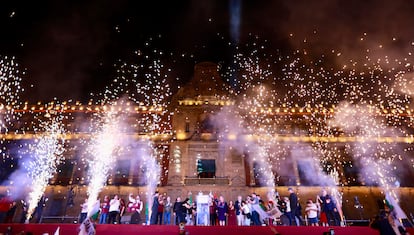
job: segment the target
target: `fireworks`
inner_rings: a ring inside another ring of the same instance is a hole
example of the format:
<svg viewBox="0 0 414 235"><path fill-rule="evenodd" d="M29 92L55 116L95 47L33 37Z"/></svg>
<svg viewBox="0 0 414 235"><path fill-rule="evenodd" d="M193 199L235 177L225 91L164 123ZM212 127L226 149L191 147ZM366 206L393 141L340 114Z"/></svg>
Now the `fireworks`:
<svg viewBox="0 0 414 235"><path fill-rule="evenodd" d="M240 135L247 134L256 136L253 142L262 150L248 151L256 157L250 159L257 164L255 176L269 183L268 177L283 175L288 175L286 168L292 161L298 163L300 181L306 185L307 179L317 178L316 182L311 181L311 185L330 186L339 203L342 195L336 190L337 186L354 184L355 179L346 175L340 169L346 166L352 168L354 164L362 171L360 181L366 185L379 185L387 192L393 188L398 179L396 175L400 165L404 165L405 160L410 148L397 146L398 139L411 136L412 128L412 117L410 113L410 95L412 91L412 64L409 58L391 60L388 56L373 58L368 49L365 61L351 60L339 68L334 66L332 61L344 61L342 53L334 49L331 54L310 58L307 51L299 49L292 54L279 54L275 56L261 50L268 45L254 42L245 45L248 49L235 54L236 67L228 67L228 71L223 74L230 81L237 76L237 105L234 109L224 108L218 116L218 121L227 123L220 126L220 132L234 132ZM280 137L285 135L308 136L314 140L307 144L286 145ZM355 139L343 147L333 146L329 140L344 137ZM223 112L232 117L223 118ZM247 149L244 142L240 149ZM304 165L310 166L305 170ZM271 165L271 169L265 167Z"/></svg>
<svg viewBox="0 0 414 235"><path fill-rule="evenodd" d="M146 189L148 209L151 214L151 210L153 201L153 196L156 190L156 188L160 181L161 171L159 164L156 157L159 153L155 147L154 147L152 142L148 140L139 140L141 141L135 142L128 147L128 152L132 153L132 159L139 164L135 164L135 169L133 170L138 170L144 172L144 182L146 183L147 191Z"/></svg>
<svg viewBox="0 0 414 235"><path fill-rule="evenodd" d="M155 49L147 53L148 47L143 51L136 51L136 61L131 63L125 62L120 62L116 65L117 69L117 76L109 86L103 92L102 102L109 103L122 99L126 99L132 103L148 107L148 112L143 114L136 119L135 125L140 128L139 132L151 133L151 134L171 132L170 119L170 114L167 108L172 94L168 75L171 69L165 67L162 62L163 52Z"/></svg>
<svg viewBox="0 0 414 235"><path fill-rule="evenodd" d="M41 122L38 132L41 132L37 136L33 143L28 145L28 154L30 155L30 159L25 166L29 177L31 180L31 188L27 198L28 208L26 219L27 223L43 194L50 180L56 172L58 164L64 159L63 154L65 150L64 145L64 137L65 131L61 121L60 117L53 117L48 121Z"/></svg>
<svg viewBox="0 0 414 235"><path fill-rule="evenodd" d="M6 133L9 131L9 127L12 127L18 119L18 115L14 111L20 104L20 93L23 89L20 84L21 82L20 72L18 63L15 60L15 58L11 58L5 57L0 56L0 134ZM3 143L4 139L0 138L0 143ZM0 149L0 153L5 150L6 149Z"/></svg>
<svg viewBox="0 0 414 235"><path fill-rule="evenodd" d="M88 198L88 211L92 210L93 206L98 198L99 193L106 184L110 171L115 166L117 155L116 151L121 145L123 139L123 131L119 114L116 110L112 109L104 113L96 119L92 120L94 121L91 132L94 133L87 148L88 160L88 192L87 190Z"/></svg>
<svg viewBox="0 0 414 235"><path fill-rule="evenodd" d="M273 187L279 183L289 185L314 185L330 187L337 201L342 201L337 186L352 185L358 180L363 185L380 185L386 191L392 191L398 180L399 165L404 163L412 148L401 144L401 140L412 137L413 129L411 99L413 92L413 68L411 58L395 59L367 49L364 58L345 60L343 53L335 49L329 53L312 56L306 48L294 50L290 53L277 51L269 53L269 41L259 42L260 38L256 37L250 42L233 48L234 56L230 66L220 67L224 79L229 82L228 97L215 98L214 108L209 109L208 113L216 123L214 128L220 142L237 150L239 154L248 158L254 175L260 185ZM132 62L118 61L115 65L117 75L101 94L85 112L94 112L94 117L86 120L92 123L83 140L88 145L86 158L88 193L91 208L102 189L110 179L119 159L126 158L140 163L135 167L145 171L144 177L150 196L154 192L161 175L157 157L161 155L149 137L166 134L173 136L174 131L171 125L171 116L175 110L170 110L171 104L173 85L170 75L172 70L165 66L165 53L148 45L144 49L135 51L136 60ZM63 150L61 136L65 132L57 122L45 123L36 131L44 131L47 135L39 137L31 148L37 160L46 162L45 156L51 156L46 169L41 168L30 171L32 179L36 175L46 175L34 183L37 193L30 193L30 205L35 205L55 170ZM14 108L19 104L20 79L13 74L18 74L13 61L2 60L0 92L2 116L1 131L7 133L10 126L16 124ZM181 100L178 105L197 105L201 107L212 104L196 97L189 97L197 101ZM361 179L346 174L344 168L359 167ZM15 128L16 132L33 129L23 125L22 129ZM176 164L175 172L180 172L181 164ZM294 167L299 168L297 173L291 172ZM137 138L131 138L138 133L142 135Z"/></svg>

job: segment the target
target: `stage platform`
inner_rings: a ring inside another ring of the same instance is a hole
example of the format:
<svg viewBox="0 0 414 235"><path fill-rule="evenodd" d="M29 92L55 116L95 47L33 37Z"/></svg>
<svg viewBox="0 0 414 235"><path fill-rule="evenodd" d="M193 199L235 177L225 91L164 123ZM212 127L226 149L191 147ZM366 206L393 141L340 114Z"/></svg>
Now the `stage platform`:
<svg viewBox="0 0 414 235"><path fill-rule="evenodd" d="M378 235L379 232L368 227L351 226L347 227L309 227L303 226L299 227L287 226L251 226L247 227L231 226L220 227L218 226L186 226L185 229L187 235L210 235L214 234L223 235L275 235L275 231L282 235L321 235L333 228L336 235ZM180 235L179 226L159 226L155 225L150 226L140 225L96 225L96 235L131 235L136 234L161 235ZM54 235L55 231L59 228L59 235L77 235L79 230L79 225L75 224L0 224L0 234L5 233L8 227L12 227L12 234L25 234L29 232L34 235L41 235L45 234ZM409 234L414 234L414 229L407 230L411 233Z"/></svg>

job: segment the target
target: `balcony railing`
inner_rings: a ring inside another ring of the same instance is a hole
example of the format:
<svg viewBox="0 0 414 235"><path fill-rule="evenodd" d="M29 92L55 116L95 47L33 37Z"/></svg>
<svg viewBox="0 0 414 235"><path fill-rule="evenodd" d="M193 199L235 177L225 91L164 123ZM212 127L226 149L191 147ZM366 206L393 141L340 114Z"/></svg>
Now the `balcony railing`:
<svg viewBox="0 0 414 235"><path fill-rule="evenodd" d="M206 178L190 177L186 177L184 180L184 184L187 185L229 185L230 183L230 181L228 177L222 177Z"/></svg>

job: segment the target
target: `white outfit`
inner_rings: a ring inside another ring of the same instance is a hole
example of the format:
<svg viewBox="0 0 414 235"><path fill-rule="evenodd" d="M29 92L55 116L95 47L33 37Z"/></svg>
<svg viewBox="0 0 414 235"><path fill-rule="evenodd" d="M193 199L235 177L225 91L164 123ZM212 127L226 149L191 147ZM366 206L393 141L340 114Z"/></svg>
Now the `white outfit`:
<svg viewBox="0 0 414 235"><path fill-rule="evenodd" d="M308 204L305 210L305 211L307 214L308 218L316 218L318 214L318 212L317 214L318 209L316 204L312 203L313 204Z"/></svg>
<svg viewBox="0 0 414 235"><path fill-rule="evenodd" d="M243 225L248 226L250 226L251 221L252 220L245 215L250 214L251 214L250 204L245 204L241 209L244 215L244 221Z"/></svg>
<svg viewBox="0 0 414 235"><path fill-rule="evenodd" d="M86 202L82 204L81 209L81 213L88 213L88 203Z"/></svg>
<svg viewBox="0 0 414 235"><path fill-rule="evenodd" d="M237 224L238 226L242 226L244 221L244 216L242 212L241 203L241 201L239 201L240 213L241 214L237 215Z"/></svg>
<svg viewBox="0 0 414 235"><path fill-rule="evenodd" d="M114 211L115 211L119 212L120 210L120 200L118 199L119 200L113 199L111 199L110 203L109 212Z"/></svg>

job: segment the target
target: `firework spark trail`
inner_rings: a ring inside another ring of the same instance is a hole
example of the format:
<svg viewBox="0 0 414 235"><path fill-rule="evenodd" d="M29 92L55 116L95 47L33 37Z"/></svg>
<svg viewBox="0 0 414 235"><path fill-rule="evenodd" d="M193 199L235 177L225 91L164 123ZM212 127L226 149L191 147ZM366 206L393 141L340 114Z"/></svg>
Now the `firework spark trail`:
<svg viewBox="0 0 414 235"><path fill-rule="evenodd" d="M134 151L135 157L140 163L138 167L145 172L144 179L146 184L147 190L146 189L147 195L147 202L149 213L150 215L153 201L153 196L156 190L157 185L159 184L161 171L160 165L158 163L156 158L157 154L158 156L156 148L154 148L152 141L146 140L145 139L135 143L133 144L135 147L131 149Z"/></svg>
<svg viewBox="0 0 414 235"><path fill-rule="evenodd" d="M95 204L102 189L106 184L108 177L116 162L117 155L116 151L119 147L123 138L122 125L119 114L113 106L111 109L104 113L99 120L94 119L95 123L96 129L91 131L93 134L87 149L88 159L88 170L87 174L88 178L88 186L87 190L88 200L88 217L91 216L94 204Z"/></svg>
<svg viewBox="0 0 414 235"><path fill-rule="evenodd" d="M31 160L25 166L27 170L29 178L32 180L31 189L27 197L28 209L26 217L26 222L28 222L32 214L43 194L50 180L56 172L58 164L64 160L63 154L65 150L64 145L64 140L65 130L62 124L60 117L52 117L50 121L41 121L38 132L40 131L43 133L37 135L34 144L29 144L29 148Z"/></svg>
<svg viewBox="0 0 414 235"><path fill-rule="evenodd" d="M249 148L252 159L250 159L258 164L257 169L260 173L262 177L261 181L265 185L272 188L274 187L274 175L271 169L271 165L269 163L271 158L274 158L273 151L272 149L275 143L272 137L274 136L277 124L271 122L267 114L262 112L274 104L273 103L267 90L264 86L257 86L256 95L249 96L245 101L250 100L253 102L243 102L245 106L239 106L239 107L244 115L242 116L245 121L244 126L248 129L248 133L254 133L258 138L256 142ZM256 110L252 114L251 112L247 113L245 108L249 108L251 110Z"/></svg>
<svg viewBox="0 0 414 235"><path fill-rule="evenodd" d="M336 49L326 55L309 55L306 49L298 49L291 54L274 56L263 53L267 48L259 43L253 42L248 45L254 48L249 52L236 52L234 62L238 66L230 68L227 75L240 77L236 94L242 96L234 110L230 111L227 125L231 126L235 119L239 120L237 130L232 127L222 127L229 133L233 132L258 137L250 147L259 163L269 165L279 164L288 158L279 156L289 156L289 148L281 147L284 143L278 143L272 137L282 134L301 135L323 137L334 137L336 127L351 126L355 123L361 123L363 133L356 131L346 131L345 135L358 137L360 143L354 146L350 152L365 165L372 164L375 169L373 175L366 175L367 180L378 181L385 185L391 185L390 177L393 173L391 167L402 155L392 154L393 146L385 144L372 144L367 140L380 136L388 136L387 126L396 126L400 133L391 133L392 136L402 135L409 136L411 132L403 130L399 126L404 120L399 114L409 109L410 99L413 90L411 57L391 59L387 55L378 57L382 52L375 54L375 60L367 49L366 61L346 60ZM163 115L169 115L167 108L171 90L167 80L169 69L165 68L161 60L163 52L148 46L144 51L135 51L138 58L137 63L120 62L117 66L118 75L111 85L104 92L102 104L108 104L126 95L128 100L149 111L140 113L134 125L140 127L142 131L151 135L163 132L171 131L170 120ZM16 81L21 80L13 74L15 63L2 60L2 68L0 90L0 102L13 106L18 98L13 91L21 89ZM335 113L346 112L342 109L334 108L343 100L347 100L355 112L365 114L373 107L377 115L388 109L387 119L376 122L370 122L376 115L367 115L369 120L363 118L354 118L340 121L333 126L328 122L332 116L321 114L330 108L335 109ZM323 163L340 162L345 159L334 147L333 151L328 142L318 141L311 144L313 148L312 159ZM294 130L284 127L297 121L290 110L298 110L305 109L303 118L304 126ZM331 165L327 175L332 177L335 185L341 185L335 178L335 172L340 163ZM276 169L258 166L258 170L266 176L273 177L270 173ZM340 68L330 67L328 62L337 60L346 61ZM93 155L99 155L102 150L108 157L111 150L100 149L92 149ZM92 187L98 188L105 184L108 173L101 177L104 181ZM275 115L276 106L283 112L290 115ZM97 138L92 145L97 146L106 142ZM406 127L413 128L412 114ZM115 148L114 141L103 147ZM105 135L104 129L99 129L99 135ZM371 152L372 158L365 158L366 153ZM263 84L270 85L270 90L264 89ZM6 121L3 126L9 125L12 121ZM247 143L243 142L241 149L245 148ZM311 48L313 46L308 44L303 47ZM102 164L105 170L109 166ZM4 102L5 97L10 100ZM102 124L101 128L109 124Z"/></svg>
<svg viewBox="0 0 414 235"><path fill-rule="evenodd" d="M379 118L374 116L371 107L360 105L358 106L347 103L343 103L338 107L338 111L334 120L333 119L334 125L339 126L344 129L345 133L354 136L358 137L359 141L354 144L355 145L351 150L354 160L360 164L362 169L363 179L367 185L378 184L384 191L385 195L391 195L396 202L399 203L398 196L396 191L398 179L393 165L399 157L394 149L395 147L393 143L379 143L372 140L380 136L396 136L398 135L395 130L390 128L382 122Z"/></svg>
<svg viewBox="0 0 414 235"><path fill-rule="evenodd" d="M137 126L144 128L145 133L157 134L162 132L166 133L171 131L170 118L171 118L167 108L172 94L171 87L168 81L172 69L164 67L163 60L164 52L160 50L150 48L151 43L148 43L147 47L142 50L135 51L137 61L129 62L120 62L116 65L117 69L117 76L109 86L104 91L102 99L104 103L109 103L113 100L118 100L125 97L134 104L145 107L147 113L142 113L137 120Z"/></svg>
<svg viewBox="0 0 414 235"><path fill-rule="evenodd" d="M283 122L296 121L290 116L283 116L275 118L272 126L264 114L269 110L273 110L277 107L288 112L292 109L302 109L309 113L303 116L307 129L300 129L294 130L294 135L307 135L321 137L335 137L341 124L333 126L328 123L333 118L329 113L331 108L335 113L343 111L335 107L343 100L348 100L353 106L354 111L364 114L369 110L361 110L358 106L372 106L377 111L373 117L369 116L368 120L374 120L376 115L386 109L393 109L387 115L387 120L370 124L370 128L364 128L366 135L379 136L390 136L409 135L409 131L404 130L400 123L406 123L408 128L412 128L412 122L406 122L399 113L405 112L410 101L409 93L413 90L412 81L408 77L412 72L412 64L408 58L391 60L387 55L381 58L376 55L377 59L372 59L368 49L364 61L349 60L341 69L330 67L328 61L340 58L344 61L339 51L333 49L331 54L323 55L319 58L314 55L307 57L307 49L299 49L290 55L279 55L273 62L267 59L273 57L267 53L265 57L261 50L264 46L259 43L254 42L247 46L253 46L250 53L237 53L234 59L238 65L238 71L230 70L225 74L228 78L237 73L239 78L238 82L238 94L242 94L244 98L237 104L244 112L234 111L233 115L239 115L245 124L246 129L259 136L271 136L283 134ZM375 175L365 175L369 180L378 179L384 185L391 185L392 172L391 165L404 156L393 153L394 147L390 145L384 144L373 146L365 146L364 136L357 133L344 133L348 136L358 136L362 146L355 146L357 152L363 149L369 149L378 151L370 159L377 170L366 172L376 172ZM327 142L323 140L311 143L313 160L327 166L326 176L332 178L329 185L340 203L342 196L336 188L342 184L334 174L341 167L340 162L345 160L343 154ZM272 103L258 96L252 95L247 92L260 84L270 84L274 92ZM273 151L266 150L271 164L277 164L286 150L285 148L272 148ZM266 138L258 138L258 144L266 148ZM360 120L352 119L341 122L350 125ZM398 133L390 131L386 126L394 126ZM275 73L270 72L276 67L281 69ZM320 168L321 164L317 163L315 167ZM412 121L412 116L407 118ZM274 147L279 144L273 143ZM351 179L347 179L349 184Z"/></svg>
<svg viewBox="0 0 414 235"><path fill-rule="evenodd" d="M220 137L223 141L223 144L236 150L240 153L248 153L250 162L257 164L255 167L255 171L261 176L260 183L270 188L274 188L274 177L271 164L269 164L270 158L272 158L272 148L274 144L272 136L271 128L266 124L269 120L266 114L262 116L261 110L266 109L266 105L273 102L263 102L265 101L269 101L269 97L266 93L266 89L262 86L258 86L256 90L253 93L257 96L244 96L245 99L238 104L240 106L224 108L214 116L215 124L220 130ZM252 134L258 139L256 140L244 140L241 136ZM227 137L224 135L235 136L239 136L238 141L225 141ZM252 109L257 110L257 112L251 112Z"/></svg>
<svg viewBox="0 0 414 235"><path fill-rule="evenodd" d="M22 80L20 76L19 65L15 62L15 58L11 58L0 56L0 133L8 133L8 127L13 125L13 123L19 116L13 111L20 103L20 94L23 89L20 84ZM3 140L0 140L0 144Z"/></svg>
<svg viewBox="0 0 414 235"><path fill-rule="evenodd" d="M4 136L4 134L8 134L9 131L15 129L14 122L19 119L20 115L14 112L15 108L20 104L20 94L23 89L20 84L22 79L20 77L19 65L16 63L14 58L4 57L0 55L0 136L0 160L3 163L8 160L13 160L13 157L10 155L5 143L6 143ZM10 181L14 184L16 182Z"/></svg>
<svg viewBox="0 0 414 235"><path fill-rule="evenodd" d="M172 93L171 88L167 80L168 74L171 70L163 65L161 57L165 54L160 50L150 48L150 41L145 49L134 52L137 56L136 61L130 63L121 61L116 65L117 69L117 76L109 86L105 90L102 96L103 103L111 104L115 100L126 99L131 103L137 105L142 108L145 112L140 113L132 125L140 128L136 131L152 135L171 132L170 115L167 108L169 104L169 100ZM140 154L137 157L142 163L141 167L146 168L145 181L147 185L148 201L149 208L151 208L152 201L152 197L160 178L160 167L156 159L157 153L154 149L153 143L149 140L145 140L145 143L140 143L136 150ZM129 142L134 146L137 144L131 140Z"/></svg>
<svg viewBox="0 0 414 235"><path fill-rule="evenodd" d="M240 124L243 128L243 134L247 134L252 133L259 138L254 142L244 143L244 147L248 147L248 151L251 161L257 164L255 169L260 175L261 184L273 189L275 184L273 171L270 162L275 158L273 150L275 143L272 138L277 130L277 120L275 124L269 117L267 111L269 108L273 108L276 103L275 99L279 96L262 83L272 77L272 72L261 67L267 62L263 62L259 56L260 50L253 50L245 56L241 53L236 53L234 59L238 64L238 70L236 73L240 74L241 79L237 80L241 83L238 92L243 94L242 98L236 103L238 104L233 114L241 118ZM233 132L236 130L230 130Z"/></svg>

